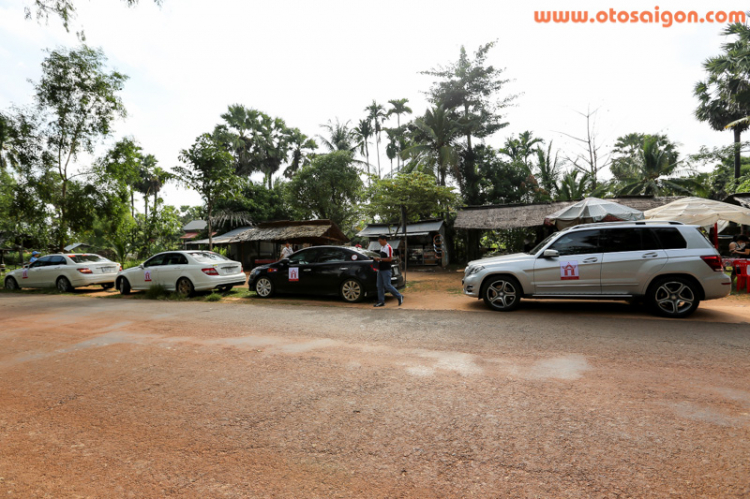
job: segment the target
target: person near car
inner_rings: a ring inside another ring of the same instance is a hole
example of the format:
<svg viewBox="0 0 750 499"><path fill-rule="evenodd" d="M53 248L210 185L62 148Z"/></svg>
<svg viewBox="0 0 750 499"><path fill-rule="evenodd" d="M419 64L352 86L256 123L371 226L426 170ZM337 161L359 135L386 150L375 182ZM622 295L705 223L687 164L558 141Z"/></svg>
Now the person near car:
<svg viewBox="0 0 750 499"><path fill-rule="evenodd" d="M734 250L732 250L732 256L738 257L742 257L746 258L750 257L750 238L746 235L740 235L737 239L737 244Z"/></svg>
<svg viewBox="0 0 750 499"><path fill-rule="evenodd" d="M391 283L391 264L393 260L393 249L388 242L385 235L381 235L378 239L380 246L380 257L373 257L373 260L379 262L377 277L378 301L373 307L381 307L385 306L385 292L387 291L397 298L399 307L403 302L404 298Z"/></svg>
<svg viewBox="0 0 750 499"><path fill-rule="evenodd" d="M289 258L294 252L293 248L292 248L290 243L287 241L282 249L281 254L281 259Z"/></svg>
<svg viewBox="0 0 750 499"><path fill-rule="evenodd" d="M29 261L30 264L36 262L39 258L40 254L38 251L34 251L33 250L32 255Z"/></svg>

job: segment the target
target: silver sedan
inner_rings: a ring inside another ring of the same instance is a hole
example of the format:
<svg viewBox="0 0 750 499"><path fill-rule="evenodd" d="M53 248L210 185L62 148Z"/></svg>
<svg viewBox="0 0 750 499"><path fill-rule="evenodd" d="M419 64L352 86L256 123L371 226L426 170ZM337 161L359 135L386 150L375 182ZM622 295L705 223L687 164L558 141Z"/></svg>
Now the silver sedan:
<svg viewBox="0 0 750 499"><path fill-rule="evenodd" d="M95 254L82 254L68 253L66 254L53 254L42 257L22 269L15 270L7 274L4 280L5 288L11 290L25 288L44 288L55 287L62 292L71 292L74 288L100 284L105 290L113 287L118 272L121 268L120 264Z"/></svg>

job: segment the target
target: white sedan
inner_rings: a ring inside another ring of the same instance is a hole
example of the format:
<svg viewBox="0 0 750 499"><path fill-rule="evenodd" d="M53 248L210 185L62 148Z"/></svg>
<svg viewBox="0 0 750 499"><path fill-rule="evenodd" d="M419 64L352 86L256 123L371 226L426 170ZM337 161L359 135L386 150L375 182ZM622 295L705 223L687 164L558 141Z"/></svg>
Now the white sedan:
<svg viewBox="0 0 750 499"><path fill-rule="evenodd" d="M83 287L93 285L100 285L105 289L112 288L121 266L117 263L95 254L53 254L42 257L22 269L15 270L6 275L4 283L6 289L36 288L55 287L62 292L70 292L76 287Z"/></svg>
<svg viewBox="0 0 750 499"><path fill-rule="evenodd" d="M191 296L195 291L218 290L227 291L234 286L245 285L246 279L241 263L230 260L215 252L194 250L196 251L175 251L160 253L152 257L140 265L120 272L116 281L117 287L121 294L126 295L132 290L144 290L153 285L161 285L170 291L175 291L184 296Z"/></svg>

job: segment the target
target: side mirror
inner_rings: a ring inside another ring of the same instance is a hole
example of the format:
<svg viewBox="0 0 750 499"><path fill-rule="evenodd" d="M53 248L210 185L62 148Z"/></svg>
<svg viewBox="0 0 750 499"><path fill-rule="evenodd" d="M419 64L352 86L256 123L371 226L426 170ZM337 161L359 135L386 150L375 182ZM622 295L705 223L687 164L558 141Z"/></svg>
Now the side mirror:
<svg viewBox="0 0 750 499"><path fill-rule="evenodd" d="M139 264L138 268L139 267L141 269L145 268L144 267L144 266L143 264Z"/></svg>
<svg viewBox="0 0 750 499"><path fill-rule="evenodd" d="M559 252L556 250L548 249L544 251L543 256L545 258L555 258L559 257Z"/></svg>

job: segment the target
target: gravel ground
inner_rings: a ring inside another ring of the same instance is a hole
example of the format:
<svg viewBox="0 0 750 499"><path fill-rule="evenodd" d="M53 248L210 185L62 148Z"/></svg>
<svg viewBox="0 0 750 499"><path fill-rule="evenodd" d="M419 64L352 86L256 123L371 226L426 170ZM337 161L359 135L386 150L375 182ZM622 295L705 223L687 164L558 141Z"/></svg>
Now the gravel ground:
<svg viewBox="0 0 750 499"><path fill-rule="evenodd" d="M0 307L0 495L6 497L737 497L750 496L750 327L733 319L669 321L646 317L621 305L555 307L540 314L533 307L516 314L307 306L276 302L245 304L93 299L77 296L1 294Z"/></svg>

